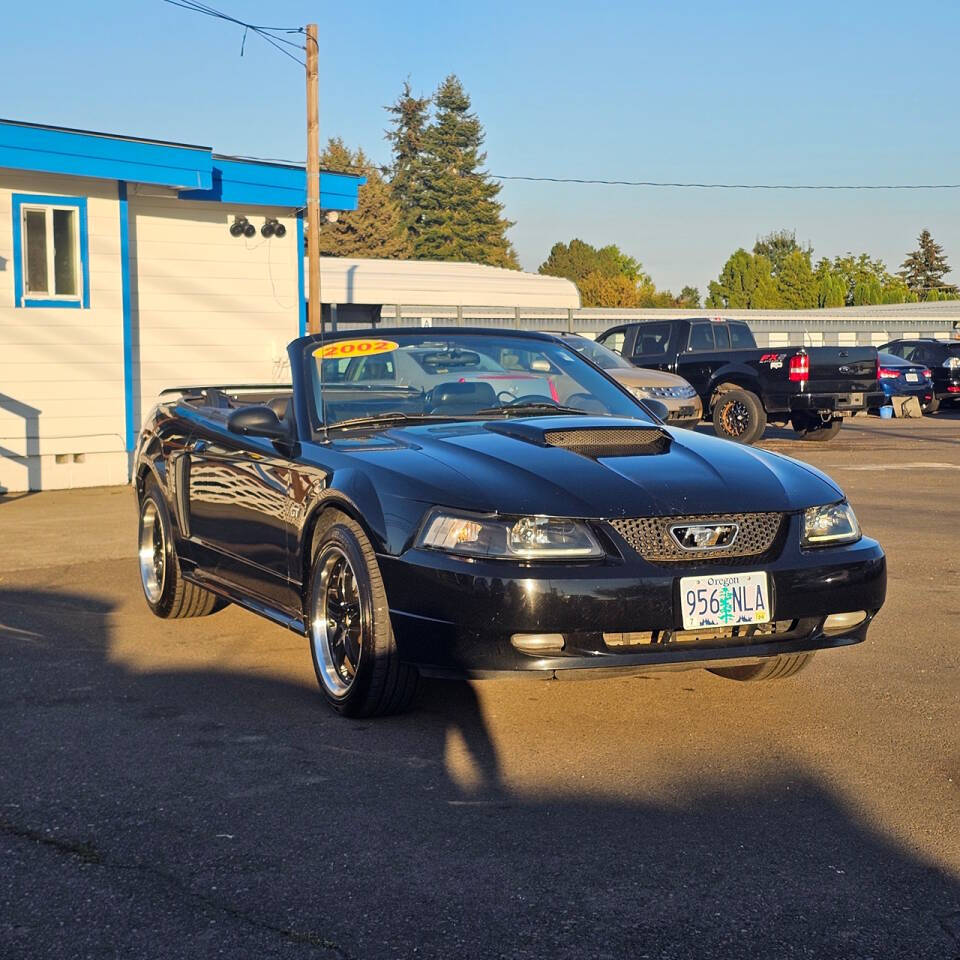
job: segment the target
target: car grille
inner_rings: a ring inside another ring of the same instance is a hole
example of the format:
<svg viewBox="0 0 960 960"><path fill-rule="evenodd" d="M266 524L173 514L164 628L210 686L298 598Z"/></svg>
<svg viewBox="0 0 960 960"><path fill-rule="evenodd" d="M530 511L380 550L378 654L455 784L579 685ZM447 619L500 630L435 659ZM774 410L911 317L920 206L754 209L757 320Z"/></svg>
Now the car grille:
<svg viewBox="0 0 960 960"><path fill-rule="evenodd" d="M551 446L560 447L590 458L641 455L665 452L669 445L669 436L657 428L628 428L599 428L564 430L549 430L544 432L544 441Z"/></svg>
<svg viewBox="0 0 960 960"><path fill-rule="evenodd" d="M736 514L638 518L611 520L610 524L627 543L647 560L655 562L698 562L736 558L753 558L766 553L772 548L783 525L783 515L779 513L742 513ZM728 547L691 549L683 549L674 541L669 529L675 525L694 524L719 524L734 523L740 527L736 539Z"/></svg>

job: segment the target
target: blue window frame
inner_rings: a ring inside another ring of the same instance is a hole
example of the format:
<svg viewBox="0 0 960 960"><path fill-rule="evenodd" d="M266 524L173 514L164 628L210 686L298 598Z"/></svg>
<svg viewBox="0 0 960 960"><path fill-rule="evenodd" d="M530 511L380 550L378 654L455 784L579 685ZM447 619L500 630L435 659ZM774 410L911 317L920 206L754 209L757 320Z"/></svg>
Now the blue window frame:
<svg viewBox="0 0 960 960"><path fill-rule="evenodd" d="M87 198L23 194L12 194L14 299L16 308L90 308Z"/></svg>

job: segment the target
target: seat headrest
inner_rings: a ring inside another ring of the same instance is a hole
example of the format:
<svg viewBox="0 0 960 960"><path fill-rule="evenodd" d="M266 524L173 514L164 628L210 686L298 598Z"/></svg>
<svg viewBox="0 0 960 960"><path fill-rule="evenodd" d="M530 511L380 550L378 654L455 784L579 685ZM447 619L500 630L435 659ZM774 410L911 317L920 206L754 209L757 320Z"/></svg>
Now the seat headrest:
<svg viewBox="0 0 960 960"><path fill-rule="evenodd" d="M475 405L478 409L489 406L495 406L497 402L496 393L490 383L473 381L460 381L443 383L433 388L431 396L433 406L454 404L458 405Z"/></svg>
<svg viewBox="0 0 960 960"><path fill-rule="evenodd" d="M290 397L278 397L272 399L267 402L267 406L271 408L276 414L278 419L282 420L286 419L288 409L290 401Z"/></svg>

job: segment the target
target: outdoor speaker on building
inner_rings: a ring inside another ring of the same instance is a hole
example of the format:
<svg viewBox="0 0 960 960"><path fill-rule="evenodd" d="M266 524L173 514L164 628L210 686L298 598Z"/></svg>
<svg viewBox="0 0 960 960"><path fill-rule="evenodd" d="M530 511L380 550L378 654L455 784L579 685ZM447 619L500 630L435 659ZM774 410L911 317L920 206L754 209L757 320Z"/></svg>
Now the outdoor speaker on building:
<svg viewBox="0 0 960 960"><path fill-rule="evenodd" d="M231 236L238 238L244 234L247 226L253 226L248 224L246 217L238 216L234 220L229 229Z"/></svg>
<svg viewBox="0 0 960 960"><path fill-rule="evenodd" d="M268 238L273 235L280 239L285 236L286 230L285 226L279 222L276 218L267 218L261 228L261 233L263 237Z"/></svg>

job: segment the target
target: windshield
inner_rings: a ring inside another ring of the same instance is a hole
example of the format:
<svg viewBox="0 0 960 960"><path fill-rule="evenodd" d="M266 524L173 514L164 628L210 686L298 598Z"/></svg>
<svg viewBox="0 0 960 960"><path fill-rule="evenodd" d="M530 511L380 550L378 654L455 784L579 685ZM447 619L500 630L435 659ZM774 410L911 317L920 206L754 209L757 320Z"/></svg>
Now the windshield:
<svg viewBox="0 0 960 960"><path fill-rule="evenodd" d="M631 368L632 365L607 347L581 336L572 336L565 341L576 350L581 353L604 370Z"/></svg>
<svg viewBox="0 0 960 960"><path fill-rule="evenodd" d="M542 416L569 413L650 419L642 407L564 343L496 333L440 333L426 330L330 340L323 346L311 346L314 396L318 421L331 426L358 421L434 418L454 420L475 417Z"/></svg>

